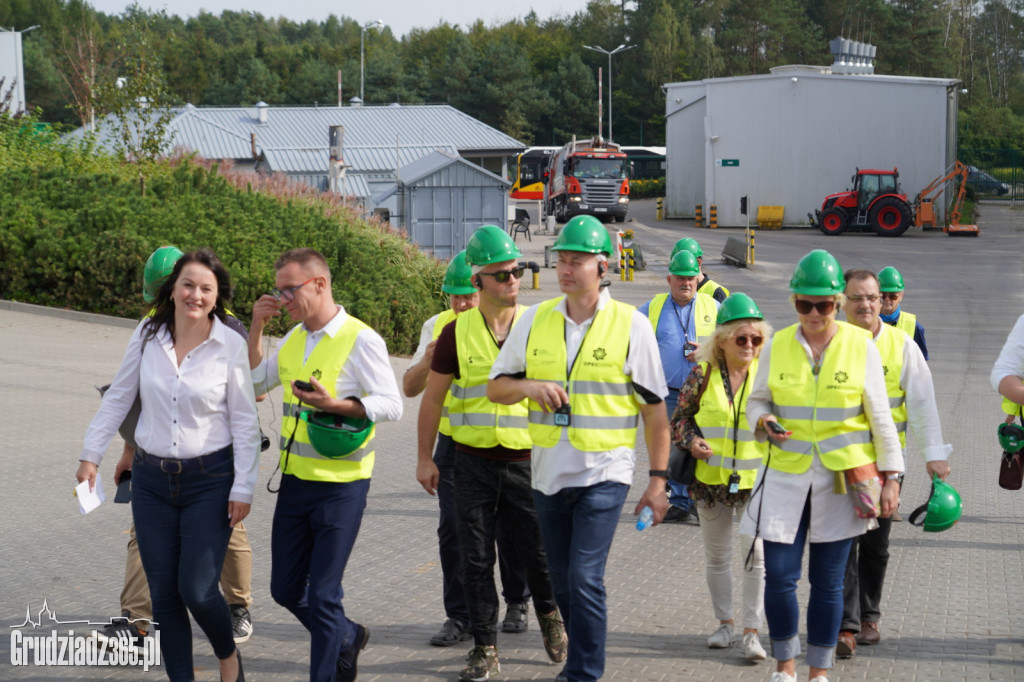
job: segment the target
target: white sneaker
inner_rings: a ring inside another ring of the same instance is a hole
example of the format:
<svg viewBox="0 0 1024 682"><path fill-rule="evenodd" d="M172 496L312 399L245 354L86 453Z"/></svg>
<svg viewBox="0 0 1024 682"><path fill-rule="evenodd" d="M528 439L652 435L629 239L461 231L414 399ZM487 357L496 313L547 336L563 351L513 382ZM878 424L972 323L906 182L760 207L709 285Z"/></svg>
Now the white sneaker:
<svg viewBox="0 0 1024 682"><path fill-rule="evenodd" d="M734 633L733 625L729 623L722 623L719 627L708 639L708 647L712 649L722 649L731 647L733 639Z"/></svg>
<svg viewBox="0 0 1024 682"><path fill-rule="evenodd" d="M827 678L824 676L818 676L808 681L811 682L828 682Z"/></svg>
<svg viewBox="0 0 1024 682"><path fill-rule="evenodd" d="M760 661L766 659L766 653L759 640L758 633L754 632L748 632L743 635L743 645L744 657L749 661Z"/></svg>
<svg viewBox="0 0 1024 682"><path fill-rule="evenodd" d="M796 682L797 679L795 675L790 675L784 672L777 672L772 673L770 680L770 682Z"/></svg>

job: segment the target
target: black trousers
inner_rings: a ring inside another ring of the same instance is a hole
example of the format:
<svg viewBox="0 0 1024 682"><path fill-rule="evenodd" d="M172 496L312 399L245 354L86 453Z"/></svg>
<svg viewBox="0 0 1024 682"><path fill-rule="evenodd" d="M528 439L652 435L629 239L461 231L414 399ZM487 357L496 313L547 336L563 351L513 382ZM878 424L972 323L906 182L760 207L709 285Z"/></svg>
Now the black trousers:
<svg viewBox="0 0 1024 682"><path fill-rule="evenodd" d="M860 631L862 621L877 623L880 618L880 603L889 557L889 538L893 522L891 518L878 518L879 527L855 538L851 547L847 564L844 585L844 604L841 630Z"/></svg>

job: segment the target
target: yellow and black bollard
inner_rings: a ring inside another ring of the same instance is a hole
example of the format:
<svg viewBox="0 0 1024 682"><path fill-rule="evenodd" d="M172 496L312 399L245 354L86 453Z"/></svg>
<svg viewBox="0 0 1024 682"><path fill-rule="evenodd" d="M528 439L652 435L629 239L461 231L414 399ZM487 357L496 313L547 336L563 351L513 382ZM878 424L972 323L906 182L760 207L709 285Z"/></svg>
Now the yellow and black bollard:
<svg viewBox="0 0 1024 682"><path fill-rule="evenodd" d="M703 209L702 204L695 204L695 224L697 228L703 228Z"/></svg>
<svg viewBox="0 0 1024 682"><path fill-rule="evenodd" d="M635 260L633 248L622 248L620 258L620 281L634 281Z"/></svg>
<svg viewBox="0 0 1024 682"><path fill-rule="evenodd" d="M753 265L755 262L755 230L750 230L749 248L748 259L748 265Z"/></svg>
<svg viewBox="0 0 1024 682"><path fill-rule="evenodd" d="M713 204L710 205L709 218L709 229L718 229L717 218L717 205Z"/></svg>
<svg viewBox="0 0 1024 682"><path fill-rule="evenodd" d="M664 219L664 198L662 197L657 198L656 220L661 221Z"/></svg>

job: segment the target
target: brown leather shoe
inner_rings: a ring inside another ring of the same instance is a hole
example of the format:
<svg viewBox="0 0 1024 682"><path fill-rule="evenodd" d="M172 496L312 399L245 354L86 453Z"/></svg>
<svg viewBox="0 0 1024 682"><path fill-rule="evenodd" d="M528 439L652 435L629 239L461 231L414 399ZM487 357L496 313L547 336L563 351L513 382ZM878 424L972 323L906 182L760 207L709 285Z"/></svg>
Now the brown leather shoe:
<svg viewBox="0 0 1024 682"><path fill-rule="evenodd" d="M844 630L838 634L836 649L836 657L843 659L850 658L854 656L857 646L856 633Z"/></svg>
<svg viewBox="0 0 1024 682"><path fill-rule="evenodd" d="M881 639L878 624L873 622L862 622L860 631L856 637L856 643L863 645L873 645L878 643Z"/></svg>

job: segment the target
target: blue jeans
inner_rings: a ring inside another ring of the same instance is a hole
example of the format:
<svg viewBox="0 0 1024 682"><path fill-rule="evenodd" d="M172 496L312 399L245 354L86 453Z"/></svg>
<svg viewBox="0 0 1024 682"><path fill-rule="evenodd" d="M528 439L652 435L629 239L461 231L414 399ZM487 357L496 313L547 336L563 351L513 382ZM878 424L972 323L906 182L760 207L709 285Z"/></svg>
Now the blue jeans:
<svg viewBox="0 0 1024 682"><path fill-rule="evenodd" d="M808 573L811 586L807 614L808 645L807 662L812 667L827 669L833 666L835 648L843 612L843 585L849 551L853 537L832 542L810 544ZM796 594L797 583L801 576L801 564L810 514L810 504L808 499L793 544L764 541L765 583L765 613L769 628L773 657L781 661L793 659L801 652L798 634L799 610Z"/></svg>
<svg viewBox="0 0 1024 682"><path fill-rule="evenodd" d="M275 601L290 611L311 633L310 662L310 682L331 682L334 678L339 656L350 653L356 644L357 625L347 618L342 604L344 572L360 527L371 479L340 483L303 480L291 475L283 475L273 519L271 545L271 594Z"/></svg>
<svg viewBox="0 0 1024 682"><path fill-rule="evenodd" d="M569 639L568 657L564 673L571 682L589 682L598 680L604 673L607 630L607 611L604 575L608 555L629 487L623 483L603 482L589 487L565 488L549 496L534 490L534 499L556 598Z"/></svg>
<svg viewBox="0 0 1024 682"><path fill-rule="evenodd" d="M463 585L462 561L457 532L455 489L455 461L456 453L454 441L450 436L438 434L433 460L439 471L437 494L440 513L437 532L443 583L443 601L447 618L457 620L468 628L472 624ZM525 565L522 558L513 546L513 530L502 516L498 521L497 532L498 562L502 585L502 595L506 603L524 603L530 601L531 595L527 582Z"/></svg>
<svg viewBox="0 0 1024 682"><path fill-rule="evenodd" d="M211 643L215 654L220 660L230 657L235 649L230 611L219 589L219 579L231 532L227 517L229 493L234 481L234 464L230 456L216 464L179 474L164 473L159 466L146 462L137 452L132 465L132 511L139 553L149 584L154 622L159 624L165 670L170 680L193 680L192 632L189 617L190 612Z"/></svg>
<svg viewBox="0 0 1024 682"><path fill-rule="evenodd" d="M684 511L689 511L691 505L691 501L688 492L688 485L669 479L668 483L670 495L669 500L669 504ZM665 404L669 419L671 419L676 409L678 403L679 395L678 391L670 389L668 395L665 399Z"/></svg>

